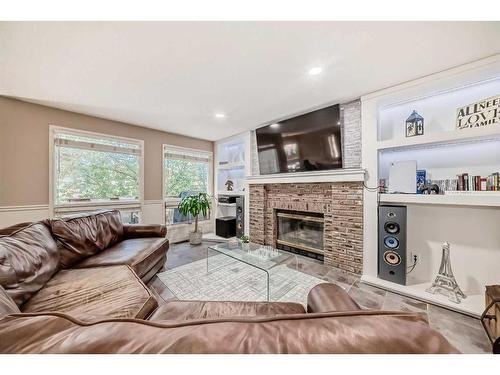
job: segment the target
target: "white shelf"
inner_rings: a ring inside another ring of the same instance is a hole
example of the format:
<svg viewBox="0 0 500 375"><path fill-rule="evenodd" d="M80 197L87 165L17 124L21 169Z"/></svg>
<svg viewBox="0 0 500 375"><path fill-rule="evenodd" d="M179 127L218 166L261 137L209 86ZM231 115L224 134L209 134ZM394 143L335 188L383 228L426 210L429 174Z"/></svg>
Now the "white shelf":
<svg viewBox="0 0 500 375"><path fill-rule="evenodd" d="M500 139L500 125L489 125L483 127L451 131L439 132L418 136L408 138L382 141L377 142L377 150L389 150L406 149L410 147L414 147L423 148L431 146L437 146L456 143L467 142L482 141L494 139Z"/></svg>
<svg viewBox="0 0 500 375"><path fill-rule="evenodd" d="M244 196L245 194L245 192L243 191L218 191L217 194L220 195L238 196Z"/></svg>
<svg viewBox="0 0 500 375"><path fill-rule="evenodd" d="M222 203L218 202L217 205L223 207L236 207L236 203Z"/></svg>
<svg viewBox="0 0 500 375"><path fill-rule="evenodd" d="M360 280L367 284L378 287L423 301L429 303L478 318L480 317L485 307L484 294L470 294L464 291L467 297L459 304L450 301L446 296L439 294L431 294L425 291L431 284L431 282L411 285L402 285L394 283L371 276L363 275Z"/></svg>
<svg viewBox="0 0 500 375"><path fill-rule="evenodd" d="M384 203L421 204L440 205L471 206L500 207L500 195L496 192L492 192L491 196L485 195L434 195L412 194L380 194L380 202Z"/></svg>
<svg viewBox="0 0 500 375"><path fill-rule="evenodd" d="M243 162L236 162L236 163L218 164L217 167L220 170L237 169L241 169L245 168L245 163Z"/></svg>

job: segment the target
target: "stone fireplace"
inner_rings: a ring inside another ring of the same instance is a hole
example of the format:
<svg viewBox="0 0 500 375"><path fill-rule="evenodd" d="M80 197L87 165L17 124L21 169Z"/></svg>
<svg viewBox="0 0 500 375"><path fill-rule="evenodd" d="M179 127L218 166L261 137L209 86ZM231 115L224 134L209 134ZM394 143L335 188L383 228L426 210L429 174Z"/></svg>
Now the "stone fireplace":
<svg viewBox="0 0 500 375"><path fill-rule="evenodd" d="M284 183L250 184L250 219L249 226L251 240L255 242L294 251L300 253L305 251L319 259L323 259L325 264L356 274L362 274L363 238L363 187L362 182L324 182L320 183Z"/></svg>

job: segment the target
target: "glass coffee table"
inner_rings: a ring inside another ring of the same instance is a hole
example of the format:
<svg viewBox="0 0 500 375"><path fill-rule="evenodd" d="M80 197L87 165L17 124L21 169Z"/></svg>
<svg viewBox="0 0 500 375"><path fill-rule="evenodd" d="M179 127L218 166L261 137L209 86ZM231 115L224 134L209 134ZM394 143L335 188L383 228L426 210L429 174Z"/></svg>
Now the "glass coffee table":
<svg viewBox="0 0 500 375"><path fill-rule="evenodd" d="M254 243L243 244L239 243L237 248L229 248L228 243L223 243L214 245L208 247L207 254L207 273L213 272L218 269L226 266L220 266L210 270L209 264L210 254L211 251L222 254L253 267L266 273L267 289L267 301L270 301L270 270L291 260L295 265L295 270L298 270L298 260L297 255L288 252Z"/></svg>

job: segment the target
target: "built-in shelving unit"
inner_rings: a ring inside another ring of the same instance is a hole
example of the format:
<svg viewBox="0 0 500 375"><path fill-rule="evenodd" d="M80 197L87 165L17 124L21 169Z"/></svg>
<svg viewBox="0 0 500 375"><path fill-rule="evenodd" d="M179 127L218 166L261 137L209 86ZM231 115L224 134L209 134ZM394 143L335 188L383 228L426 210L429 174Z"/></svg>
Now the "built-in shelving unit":
<svg viewBox="0 0 500 375"><path fill-rule="evenodd" d="M500 192L455 193L432 195L408 194L379 194L373 190L364 190L364 253L362 281L372 285L477 317L484 308L484 286L500 283L500 240L497 224L500 220ZM500 54L479 61L370 94L362 98L362 154L363 166L366 170L366 186L377 186L381 178L388 179L391 162L416 160L418 169L426 169L426 179L435 180L455 179L458 174L467 173L485 177L500 170L500 124L492 124L481 127L456 130L457 109L500 94ZM379 204L403 205L407 207L407 254L418 254L419 261L413 271L407 275L407 285L401 285L378 278L377 262L378 258L378 208ZM449 301L447 297L426 292L437 274L440 265L442 244L445 240L451 244L451 264L459 285L468 297L459 304ZM424 135L405 138L405 121L414 109L424 118Z"/></svg>
<svg viewBox="0 0 500 375"><path fill-rule="evenodd" d="M215 144L214 181L216 194L215 195L215 213L214 218L228 216L236 216L236 204L219 203L218 199L220 195L241 196L245 197L245 232L248 233L248 189L245 177L250 174L250 132L246 132L241 134L218 141ZM233 182L233 189L229 191L226 183L229 180Z"/></svg>

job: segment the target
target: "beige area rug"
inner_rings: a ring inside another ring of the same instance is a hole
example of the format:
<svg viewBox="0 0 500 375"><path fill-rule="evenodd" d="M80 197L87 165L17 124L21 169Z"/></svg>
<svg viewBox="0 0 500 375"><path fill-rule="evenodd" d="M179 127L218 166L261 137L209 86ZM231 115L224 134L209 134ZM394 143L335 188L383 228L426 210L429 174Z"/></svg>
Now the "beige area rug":
<svg viewBox="0 0 500 375"><path fill-rule="evenodd" d="M209 273L207 273L207 260L200 260L157 274L158 278L166 285L179 300L233 301L267 301L267 278L265 272L224 255L216 255L209 258ZM270 270L270 301L298 302L305 306L307 302L307 295L312 287L325 281L298 271L285 265L280 265Z"/></svg>

